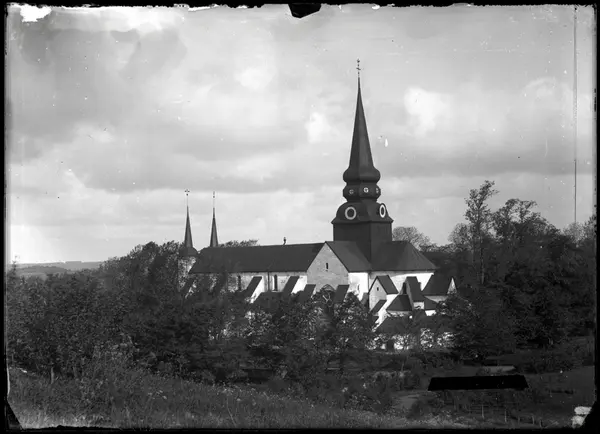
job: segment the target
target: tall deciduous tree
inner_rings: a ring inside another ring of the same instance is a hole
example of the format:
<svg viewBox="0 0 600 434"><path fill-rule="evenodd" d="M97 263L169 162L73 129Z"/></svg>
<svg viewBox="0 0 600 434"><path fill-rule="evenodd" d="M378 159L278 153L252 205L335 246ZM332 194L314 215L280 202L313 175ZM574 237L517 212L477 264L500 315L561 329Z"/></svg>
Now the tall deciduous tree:
<svg viewBox="0 0 600 434"><path fill-rule="evenodd" d="M439 314L442 320L446 321L452 331L452 345L454 350L465 358L475 358L481 360L488 356L509 352L516 347L515 328L514 318L507 312L505 303L500 295L500 288L496 285L490 288L482 286L467 299L461 297L455 294L449 296L447 300L439 304Z"/></svg>
<svg viewBox="0 0 600 434"><path fill-rule="evenodd" d="M409 242L419 249L425 248L431 245L431 240L427 236L422 233L415 227L395 227L392 232L392 236L394 241L407 241Z"/></svg>
<svg viewBox="0 0 600 434"><path fill-rule="evenodd" d="M465 217L469 223L472 241L474 242L473 251L476 252L477 262L477 268L478 280L482 285L485 281L485 269L484 252L486 242L489 238L491 219L491 213L488 202L491 197L499 192L493 188L496 183L486 180L479 188L470 190L469 197L466 199L467 209Z"/></svg>

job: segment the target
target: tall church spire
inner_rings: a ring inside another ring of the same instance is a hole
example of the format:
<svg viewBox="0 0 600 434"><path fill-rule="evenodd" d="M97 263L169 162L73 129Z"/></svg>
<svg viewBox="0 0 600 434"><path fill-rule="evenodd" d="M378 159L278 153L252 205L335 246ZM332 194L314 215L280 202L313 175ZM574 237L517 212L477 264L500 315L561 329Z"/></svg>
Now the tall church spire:
<svg viewBox="0 0 600 434"><path fill-rule="evenodd" d="M357 60L358 80L358 87L357 102L349 165L343 175L343 179L347 184L376 183L380 180L380 172L374 167L370 144L362 100L360 82L360 60Z"/></svg>
<svg viewBox="0 0 600 434"><path fill-rule="evenodd" d="M196 256L197 252L193 245L189 212L189 207L188 198L189 190L185 189L186 197L186 223L184 239L183 244L180 250L180 256L185 257Z"/></svg>
<svg viewBox="0 0 600 434"><path fill-rule="evenodd" d="M213 190L213 212L212 223L210 241L209 247L219 247L217 232L216 220L215 211L215 193Z"/></svg>
<svg viewBox="0 0 600 434"><path fill-rule="evenodd" d="M350 241L355 242L367 259L371 260L381 244L392 240L391 225L393 221L388 215L385 205L376 203L381 194L377 183L380 179L380 173L374 166L371 151L361 93L360 82L360 60L357 69L359 73L357 102L349 165L343 175L343 179L346 184L343 190L343 194L347 202L340 206L332 223L334 227L334 241Z"/></svg>

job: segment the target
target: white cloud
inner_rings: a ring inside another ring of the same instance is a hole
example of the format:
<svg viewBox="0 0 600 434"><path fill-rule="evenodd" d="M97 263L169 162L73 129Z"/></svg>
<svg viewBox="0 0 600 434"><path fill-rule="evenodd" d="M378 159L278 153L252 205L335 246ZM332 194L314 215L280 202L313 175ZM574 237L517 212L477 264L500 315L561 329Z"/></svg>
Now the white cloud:
<svg viewBox="0 0 600 434"><path fill-rule="evenodd" d="M449 97L440 93L430 92L417 87L411 87L406 91L404 99L404 104L407 111L411 117L410 122L413 134L418 137L423 137L428 133L436 129L439 120L450 107Z"/></svg>
<svg viewBox="0 0 600 434"><path fill-rule="evenodd" d="M308 135L308 139L311 144L318 143L328 139L332 133L333 129L327 118L324 114L317 112L312 112L308 120L305 125L306 130Z"/></svg>

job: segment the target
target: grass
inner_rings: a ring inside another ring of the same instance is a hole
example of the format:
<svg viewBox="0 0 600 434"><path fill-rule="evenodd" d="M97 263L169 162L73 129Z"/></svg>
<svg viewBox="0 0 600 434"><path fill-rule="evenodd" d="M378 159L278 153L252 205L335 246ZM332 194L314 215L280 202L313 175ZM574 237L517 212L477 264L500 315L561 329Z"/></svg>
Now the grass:
<svg viewBox="0 0 600 434"><path fill-rule="evenodd" d="M105 408L82 405L77 381L70 379L60 379L50 386L48 380L10 368L11 390L9 401L22 427L28 429L45 428L59 426L129 428L386 428L466 427L448 418L433 417L420 421L411 421L403 417L383 415L362 411L343 410L314 404L306 400L301 400L258 391L249 387L222 387L205 385L173 378L168 378L147 374L140 376L136 387L124 399L115 396Z"/></svg>
<svg viewBox="0 0 600 434"><path fill-rule="evenodd" d="M431 412L425 405L424 411L410 417L410 411L391 411L386 414L336 408L292 396L288 393L276 394L262 388L243 386L211 386L178 379L159 376L140 370L126 372L121 378L121 389L98 389L94 399L85 401L91 386L72 379L59 379L50 386L48 379L25 373L19 369L10 369L11 390L9 401L23 428L43 428L61 425L65 426L125 428L371 428L459 428L527 427L538 426L541 418L546 426L568 426L575 406L591 406L595 399L594 367L589 366L566 372L535 375L525 375L530 385L542 391L544 402L521 407L521 419L505 422L503 413L485 408L485 419L475 409L471 413L450 411L448 407ZM460 366L451 371L438 370L423 376L421 387L410 394L425 390L432 375L474 375L473 368Z"/></svg>

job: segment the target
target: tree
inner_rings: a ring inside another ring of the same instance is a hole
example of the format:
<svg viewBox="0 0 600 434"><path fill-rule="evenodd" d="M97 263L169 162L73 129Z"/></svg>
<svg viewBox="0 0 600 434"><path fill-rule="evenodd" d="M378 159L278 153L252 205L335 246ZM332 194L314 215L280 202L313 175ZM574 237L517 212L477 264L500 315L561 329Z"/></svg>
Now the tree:
<svg viewBox="0 0 600 434"><path fill-rule="evenodd" d="M258 246L258 240L252 239L248 240L244 240L242 241L232 240L220 245L220 247L249 247Z"/></svg>
<svg viewBox="0 0 600 434"><path fill-rule="evenodd" d="M407 241L409 242L419 249L423 249L423 248L431 245L431 242L429 238L418 230L416 227L395 227L392 232L392 236L394 241Z"/></svg>
<svg viewBox="0 0 600 434"><path fill-rule="evenodd" d="M489 232L491 220L491 213L487 203L490 198L499 192L493 188L496 183L486 180L478 190L474 189L470 190L469 196L466 200L467 210L465 213L465 217L469 223L470 232L473 243L473 251L477 253L477 268L478 280L482 285L485 281L485 269L484 256L485 244L489 237Z"/></svg>
<svg viewBox="0 0 600 434"><path fill-rule="evenodd" d="M450 295L445 301L440 303L439 310L440 320L446 321L452 331L452 349L465 358L474 358L482 360L488 356L509 352L516 347L516 341L514 333L515 326L514 319L505 309L505 304L500 295L500 289L498 286L480 287L468 300L455 294Z"/></svg>
<svg viewBox="0 0 600 434"><path fill-rule="evenodd" d="M376 324L372 315L367 307L358 299L354 293L349 293L340 303L334 303L335 292L331 290L321 290L317 296L321 314L323 318L322 325L319 336L320 340L330 352L329 361L337 360L339 364L339 374L344 375L346 368L347 362L353 360L362 364L366 361L367 351L371 346L376 336Z"/></svg>

